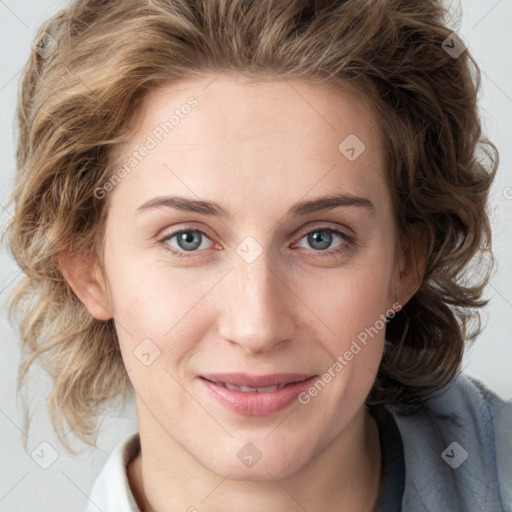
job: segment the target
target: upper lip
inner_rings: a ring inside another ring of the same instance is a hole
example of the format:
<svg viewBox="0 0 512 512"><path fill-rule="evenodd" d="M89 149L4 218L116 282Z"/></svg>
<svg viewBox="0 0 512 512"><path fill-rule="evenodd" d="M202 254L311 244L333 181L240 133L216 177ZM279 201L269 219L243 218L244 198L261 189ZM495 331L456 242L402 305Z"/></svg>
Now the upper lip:
<svg viewBox="0 0 512 512"><path fill-rule="evenodd" d="M266 387L278 385L284 385L305 380L315 375L312 374L294 373L284 373L261 375L253 375L245 373L217 373L213 374L202 374L201 377L212 382L219 382L231 384L238 386L245 386L255 388Z"/></svg>

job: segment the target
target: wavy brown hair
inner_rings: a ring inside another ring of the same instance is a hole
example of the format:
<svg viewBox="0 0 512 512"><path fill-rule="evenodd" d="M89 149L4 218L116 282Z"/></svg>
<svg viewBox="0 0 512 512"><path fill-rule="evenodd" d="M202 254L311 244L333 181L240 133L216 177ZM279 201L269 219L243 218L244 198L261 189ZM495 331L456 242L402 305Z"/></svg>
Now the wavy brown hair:
<svg viewBox="0 0 512 512"><path fill-rule="evenodd" d="M11 312L19 321L24 355L19 369L18 388L32 363L39 359L54 380L48 404L55 430L69 449L64 432L67 423L84 442L95 441L100 406L111 404L116 397L125 397L130 388L112 320L103 323L92 317L70 289L58 266L59 253L92 250L99 259L108 200L97 199L93 192L113 174L112 150L127 134L142 99L159 84L221 73L256 80L301 78L353 92L371 105L383 135L387 177L394 206L397 233L408 258L414 262L413 230L420 229L425 238L426 268L420 289L387 326L385 352L368 403L415 404L424 394L443 388L459 371L465 343L480 332L478 309L486 303L481 297L492 267L490 223L486 211L487 196L498 165L498 151L492 142L482 137L477 101L481 73L468 49L456 58L445 50L452 31L447 25L448 12L439 0L268 0L255 2L244 0L78 0L42 25L38 33L38 51L32 52L21 80L17 116L19 131L14 216L8 227L10 249L24 274L11 297ZM471 262L477 270L470 278L467 273Z"/></svg>

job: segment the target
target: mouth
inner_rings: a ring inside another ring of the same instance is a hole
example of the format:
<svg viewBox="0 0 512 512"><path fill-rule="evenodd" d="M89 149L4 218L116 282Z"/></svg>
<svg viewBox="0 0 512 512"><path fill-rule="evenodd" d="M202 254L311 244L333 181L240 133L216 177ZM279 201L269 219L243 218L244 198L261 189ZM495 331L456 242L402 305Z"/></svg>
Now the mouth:
<svg viewBox="0 0 512 512"><path fill-rule="evenodd" d="M259 376L242 373L234 373L230 374L210 374L202 375L201 378L213 383L227 388L232 390L244 392L257 392L261 393L268 392L272 392L292 384L304 381L315 375L309 374L289 373L271 374Z"/></svg>
<svg viewBox="0 0 512 512"><path fill-rule="evenodd" d="M263 416L276 413L292 404L299 394L312 384L317 375L290 373L259 376L237 373L239 374L215 374L201 375L200 379L207 391L209 397L236 413L248 416Z"/></svg>
<svg viewBox="0 0 512 512"><path fill-rule="evenodd" d="M213 382L213 383L227 388L233 390L244 392L259 392L257 393L271 392L275 391L284 387L289 384L282 384L271 386L261 387L255 388L247 386L241 385L243 386L238 386L230 383L222 382Z"/></svg>

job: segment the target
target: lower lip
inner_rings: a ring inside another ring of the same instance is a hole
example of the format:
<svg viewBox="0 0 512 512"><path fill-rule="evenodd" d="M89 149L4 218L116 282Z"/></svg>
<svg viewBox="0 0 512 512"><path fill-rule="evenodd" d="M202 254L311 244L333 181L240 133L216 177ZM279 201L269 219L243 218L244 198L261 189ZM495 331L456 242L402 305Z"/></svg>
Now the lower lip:
<svg viewBox="0 0 512 512"><path fill-rule="evenodd" d="M202 378L199 379L215 399L232 410L240 414L251 416L264 416L276 413L282 410L292 403L298 396L302 392L308 388L315 379L316 375L305 380L287 385L275 391L267 392L244 392L229 389L225 387Z"/></svg>

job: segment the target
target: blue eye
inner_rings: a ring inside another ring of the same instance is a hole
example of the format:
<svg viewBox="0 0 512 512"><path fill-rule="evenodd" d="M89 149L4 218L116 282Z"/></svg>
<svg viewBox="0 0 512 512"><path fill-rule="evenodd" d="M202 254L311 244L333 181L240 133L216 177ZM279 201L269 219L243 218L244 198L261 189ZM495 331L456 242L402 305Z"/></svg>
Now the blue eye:
<svg viewBox="0 0 512 512"><path fill-rule="evenodd" d="M188 252L194 252L200 249L209 248L202 246L205 238L209 240L208 236L203 232L199 230L182 230L165 237L162 242L166 244L169 250L174 254L180 257L185 256L181 251ZM169 242L175 237L178 245L177 249Z"/></svg>
<svg viewBox="0 0 512 512"><path fill-rule="evenodd" d="M337 238L341 240L337 247L340 247L333 251L327 252L326 255L330 255L344 251L347 248L346 245L352 243L352 238L340 231L330 228L317 228L311 231L310 231L303 236L300 240L306 239L308 244L315 249L315 252L323 252L330 247L335 239Z"/></svg>
<svg viewBox="0 0 512 512"><path fill-rule="evenodd" d="M336 256L345 251L355 244L354 238L338 230L326 227L320 227L309 231L302 236L300 240L306 239L316 256L321 257ZM206 233L200 230L194 229L183 229L165 236L160 241L171 254L178 257L192 257L196 253L204 249L210 248L213 243ZM340 241L334 250L326 251L337 237ZM174 238L176 241L171 243ZM206 242L209 241L210 245Z"/></svg>

